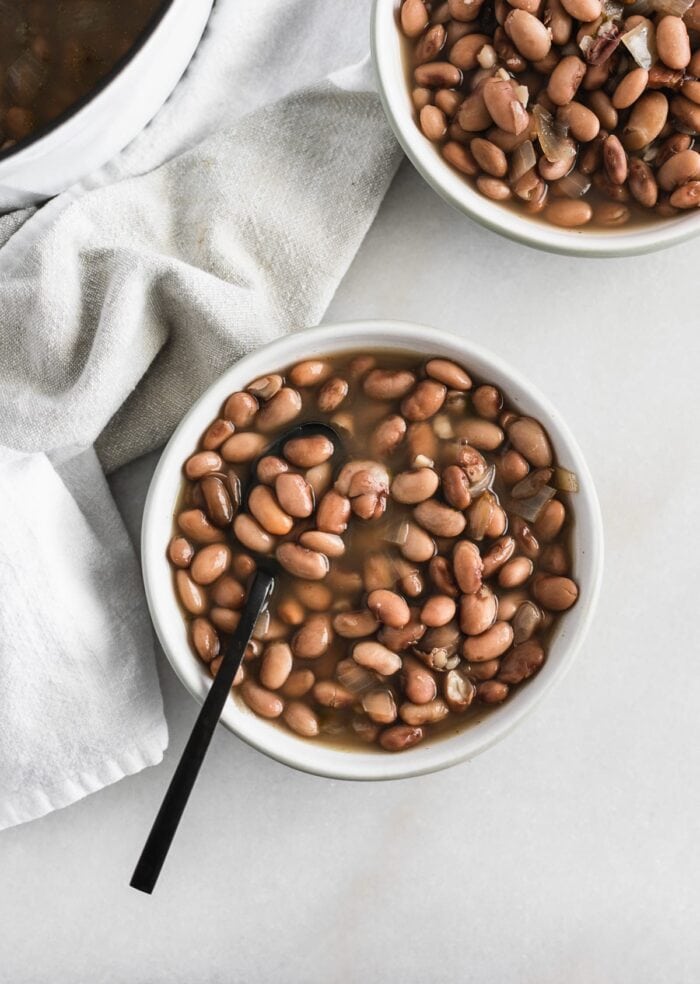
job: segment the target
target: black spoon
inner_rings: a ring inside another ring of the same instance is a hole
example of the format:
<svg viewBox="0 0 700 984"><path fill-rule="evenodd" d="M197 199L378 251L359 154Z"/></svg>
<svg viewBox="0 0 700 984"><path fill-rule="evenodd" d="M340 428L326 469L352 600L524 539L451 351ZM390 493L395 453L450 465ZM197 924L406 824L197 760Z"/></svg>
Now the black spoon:
<svg viewBox="0 0 700 984"><path fill-rule="evenodd" d="M224 649L222 662L205 699L157 815L130 882L131 887L148 894L152 893L199 772L259 616L269 602L275 585L276 562L268 556L256 555L257 570L251 581L241 619L237 628ZM271 444L251 465L251 476L242 494L241 508L246 508L250 490L256 482L257 465L261 458L281 452L285 443L291 439L324 434L331 439L334 449L331 461L337 462L342 446L341 437L331 426L321 422L311 421L292 428Z"/></svg>

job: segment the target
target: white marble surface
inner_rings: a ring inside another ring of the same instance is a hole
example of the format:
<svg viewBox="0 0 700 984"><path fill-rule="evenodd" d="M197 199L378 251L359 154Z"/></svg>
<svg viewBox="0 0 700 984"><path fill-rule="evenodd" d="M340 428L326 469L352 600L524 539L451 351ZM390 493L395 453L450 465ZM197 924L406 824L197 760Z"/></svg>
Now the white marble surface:
<svg viewBox="0 0 700 984"><path fill-rule="evenodd" d="M579 437L598 483L607 531L607 572L598 618L574 670L537 713L503 743L471 763L434 776L391 784L342 784L294 773L254 752L223 730L217 736L155 896L148 898L128 889L129 876L196 710L164 660L159 663L172 739L165 763L42 820L0 835L0 981L15 984L234 982L242 984L366 984L370 982L516 984L695 984L700 978L700 855L696 843L700 806L699 680L697 635L700 452L697 437L700 343L697 276L700 242L644 258L604 261L549 257L499 239L451 212L405 164L325 320L386 316L422 321L469 334L517 364L559 405ZM135 531L153 459L118 475L113 485Z"/></svg>

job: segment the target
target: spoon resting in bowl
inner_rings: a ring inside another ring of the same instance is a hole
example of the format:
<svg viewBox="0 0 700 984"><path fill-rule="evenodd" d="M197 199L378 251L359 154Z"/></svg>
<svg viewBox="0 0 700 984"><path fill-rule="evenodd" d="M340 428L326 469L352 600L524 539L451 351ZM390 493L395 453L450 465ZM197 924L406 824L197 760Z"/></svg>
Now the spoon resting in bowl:
<svg viewBox="0 0 700 984"><path fill-rule="evenodd" d="M201 709L154 822L130 882L131 887L148 894L152 893L203 762L215 730L261 613L266 609L274 590L277 562L269 556L256 554L256 568L250 583L242 616L237 628L223 649L222 661ZM294 427L272 442L255 461L251 470L251 479L242 495L241 510L246 510L250 493L257 482L257 464L261 458L277 454L289 440L320 435L330 438L334 449L331 460L336 467L342 454L342 441L337 431L329 425L319 422L310 421Z"/></svg>

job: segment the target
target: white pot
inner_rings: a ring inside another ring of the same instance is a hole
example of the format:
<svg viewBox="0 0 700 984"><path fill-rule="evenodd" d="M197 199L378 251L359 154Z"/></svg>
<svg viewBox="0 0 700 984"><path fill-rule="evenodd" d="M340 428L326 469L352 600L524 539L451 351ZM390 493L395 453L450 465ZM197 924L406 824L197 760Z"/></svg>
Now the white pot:
<svg viewBox="0 0 700 984"><path fill-rule="evenodd" d="M172 92L187 66L196 48L208 19L213 0L170 0L152 29L138 39L123 67L104 81L86 101L82 101L61 121L0 155L0 213L41 201L57 194L105 163L125 147L150 121Z"/></svg>
<svg viewBox="0 0 700 984"><path fill-rule="evenodd" d="M493 231L530 246L556 253L586 256L623 256L650 252L684 241L700 233L700 215L695 208L673 218L652 217L649 222L605 230L561 229L484 197L444 160L438 148L423 135L416 122L406 67L403 39L397 21L402 0L374 0L371 30L372 53L382 101L389 121L405 153L425 180L452 206Z"/></svg>
<svg viewBox="0 0 700 984"><path fill-rule="evenodd" d="M351 324L328 325L286 336L243 358L210 387L183 419L165 449L154 474L145 506L142 530L142 563L148 604L160 642L179 678L198 701L203 701L212 679L190 647L186 625L177 601L166 549L173 532L173 517L181 487L183 462L191 455L206 427L218 414L226 397L253 379L306 358L349 350L394 349L446 357L460 362L477 377L500 386L515 409L540 419L548 430L560 464L576 472L581 488L575 498L572 553L573 573L581 589L577 604L558 621L543 668L505 703L459 733L431 738L400 754L349 749L299 737L284 728L254 715L240 700L228 699L221 718L224 725L257 749L297 769L329 777L363 780L393 779L432 772L469 758L500 740L528 714L571 665L594 615L602 576L603 554L602 520L593 481L577 443L556 409L519 373L497 357L463 337L403 322L368 321Z"/></svg>

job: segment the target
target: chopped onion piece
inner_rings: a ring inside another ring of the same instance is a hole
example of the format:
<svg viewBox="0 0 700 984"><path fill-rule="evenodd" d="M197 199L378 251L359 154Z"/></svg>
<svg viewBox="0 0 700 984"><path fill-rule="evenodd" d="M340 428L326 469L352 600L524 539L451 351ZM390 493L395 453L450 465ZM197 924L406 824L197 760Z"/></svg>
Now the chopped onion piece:
<svg viewBox="0 0 700 984"><path fill-rule="evenodd" d="M575 493L579 491L579 485L577 476L573 471L560 467L555 467L552 485L559 491Z"/></svg>
<svg viewBox="0 0 700 984"><path fill-rule="evenodd" d="M418 468L428 467L431 468L434 466L434 461L425 455L423 454L417 454L413 461L413 467Z"/></svg>
<svg viewBox="0 0 700 984"><path fill-rule="evenodd" d="M610 20L614 20L622 18L624 7L622 3L617 0L604 0L603 7L603 13L604 17Z"/></svg>
<svg viewBox="0 0 700 984"><path fill-rule="evenodd" d="M498 58L497 53L491 44L485 44L479 51L477 55L477 60L481 68L486 69L493 68L497 62Z"/></svg>
<svg viewBox="0 0 700 984"><path fill-rule="evenodd" d="M514 182L518 181L520 177L536 166L537 159L533 143L529 140L527 140L516 148L511 155L510 180Z"/></svg>
<svg viewBox="0 0 700 984"><path fill-rule="evenodd" d="M524 108L526 108L528 104L529 96L529 88L525 85L519 85L515 87L515 94L517 98Z"/></svg>
<svg viewBox="0 0 700 984"><path fill-rule="evenodd" d="M584 34L581 39L579 43L579 47L581 52L586 55L592 46L594 39L592 35L588 34ZM572 52L567 52L565 53L569 54Z"/></svg>
<svg viewBox="0 0 700 984"><path fill-rule="evenodd" d="M549 112L540 105L536 105L533 109L539 143L546 158L552 163L565 160L571 160L575 155L575 149L572 142L567 139L568 128L557 122Z"/></svg>
<svg viewBox="0 0 700 984"><path fill-rule="evenodd" d="M433 429L438 438L445 440L453 438L455 436L452 423L446 414L440 414L433 418Z"/></svg>
<svg viewBox="0 0 700 984"><path fill-rule="evenodd" d="M568 198L577 198L586 194L591 186L591 181L589 177L576 170L574 170L556 182L557 186Z"/></svg>
<svg viewBox="0 0 700 984"><path fill-rule="evenodd" d="M266 634L270 624L271 617L269 609L266 609L261 612L256 621L252 634L253 638L260 639Z"/></svg>
<svg viewBox="0 0 700 984"><path fill-rule="evenodd" d="M658 12L665 15L669 15L681 17L693 6L694 0L653 0L653 8Z"/></svg>
<svg viewBox="0 0 700 984"><path fill-rule="evenodd" d="M387 524L386 529L382 531L382 539L387 542L395 544L399 546L403 545L407 540L409 529L409 524L405 519L399 522Z"/></svg>
<svg viewBox="0 0 700 984"><path fill-rule="evenodd" d="M511 77L508 73L504 68L499 68L493 77L503 81L510 81Z"/></svg>
<svg viewBox="0 0 700 984"><path fill-rule="evenodd" d="M644 161L648 163L654 161L658 155L659 151L659 147L654 145L648 145L643 151L641 156Z"/></svg>
<svg viewBox="0 0 700 984"><path fill-rule="evenodd" d="M493 483L495 476L495 465L492 464L487 470L482 478L470 486L470 492L473 498L490 488Z"/></svg>
<svg viewBox="0 0 700 984"><path fill-rule="evenodd" d="M621 39L639 67L649 70L656 59L655 32L645 23L641 23L623 35Z"/></svg>
<svg viewBox="0 0 700 984"><path fill-rule="evenodd" d="M507 511L512 512L529 522L536 522L543 508L556 494L556 490L550 486L544 486L537 494L528 499L522 500L510 500L509 506L506 506Z"/></svg>

